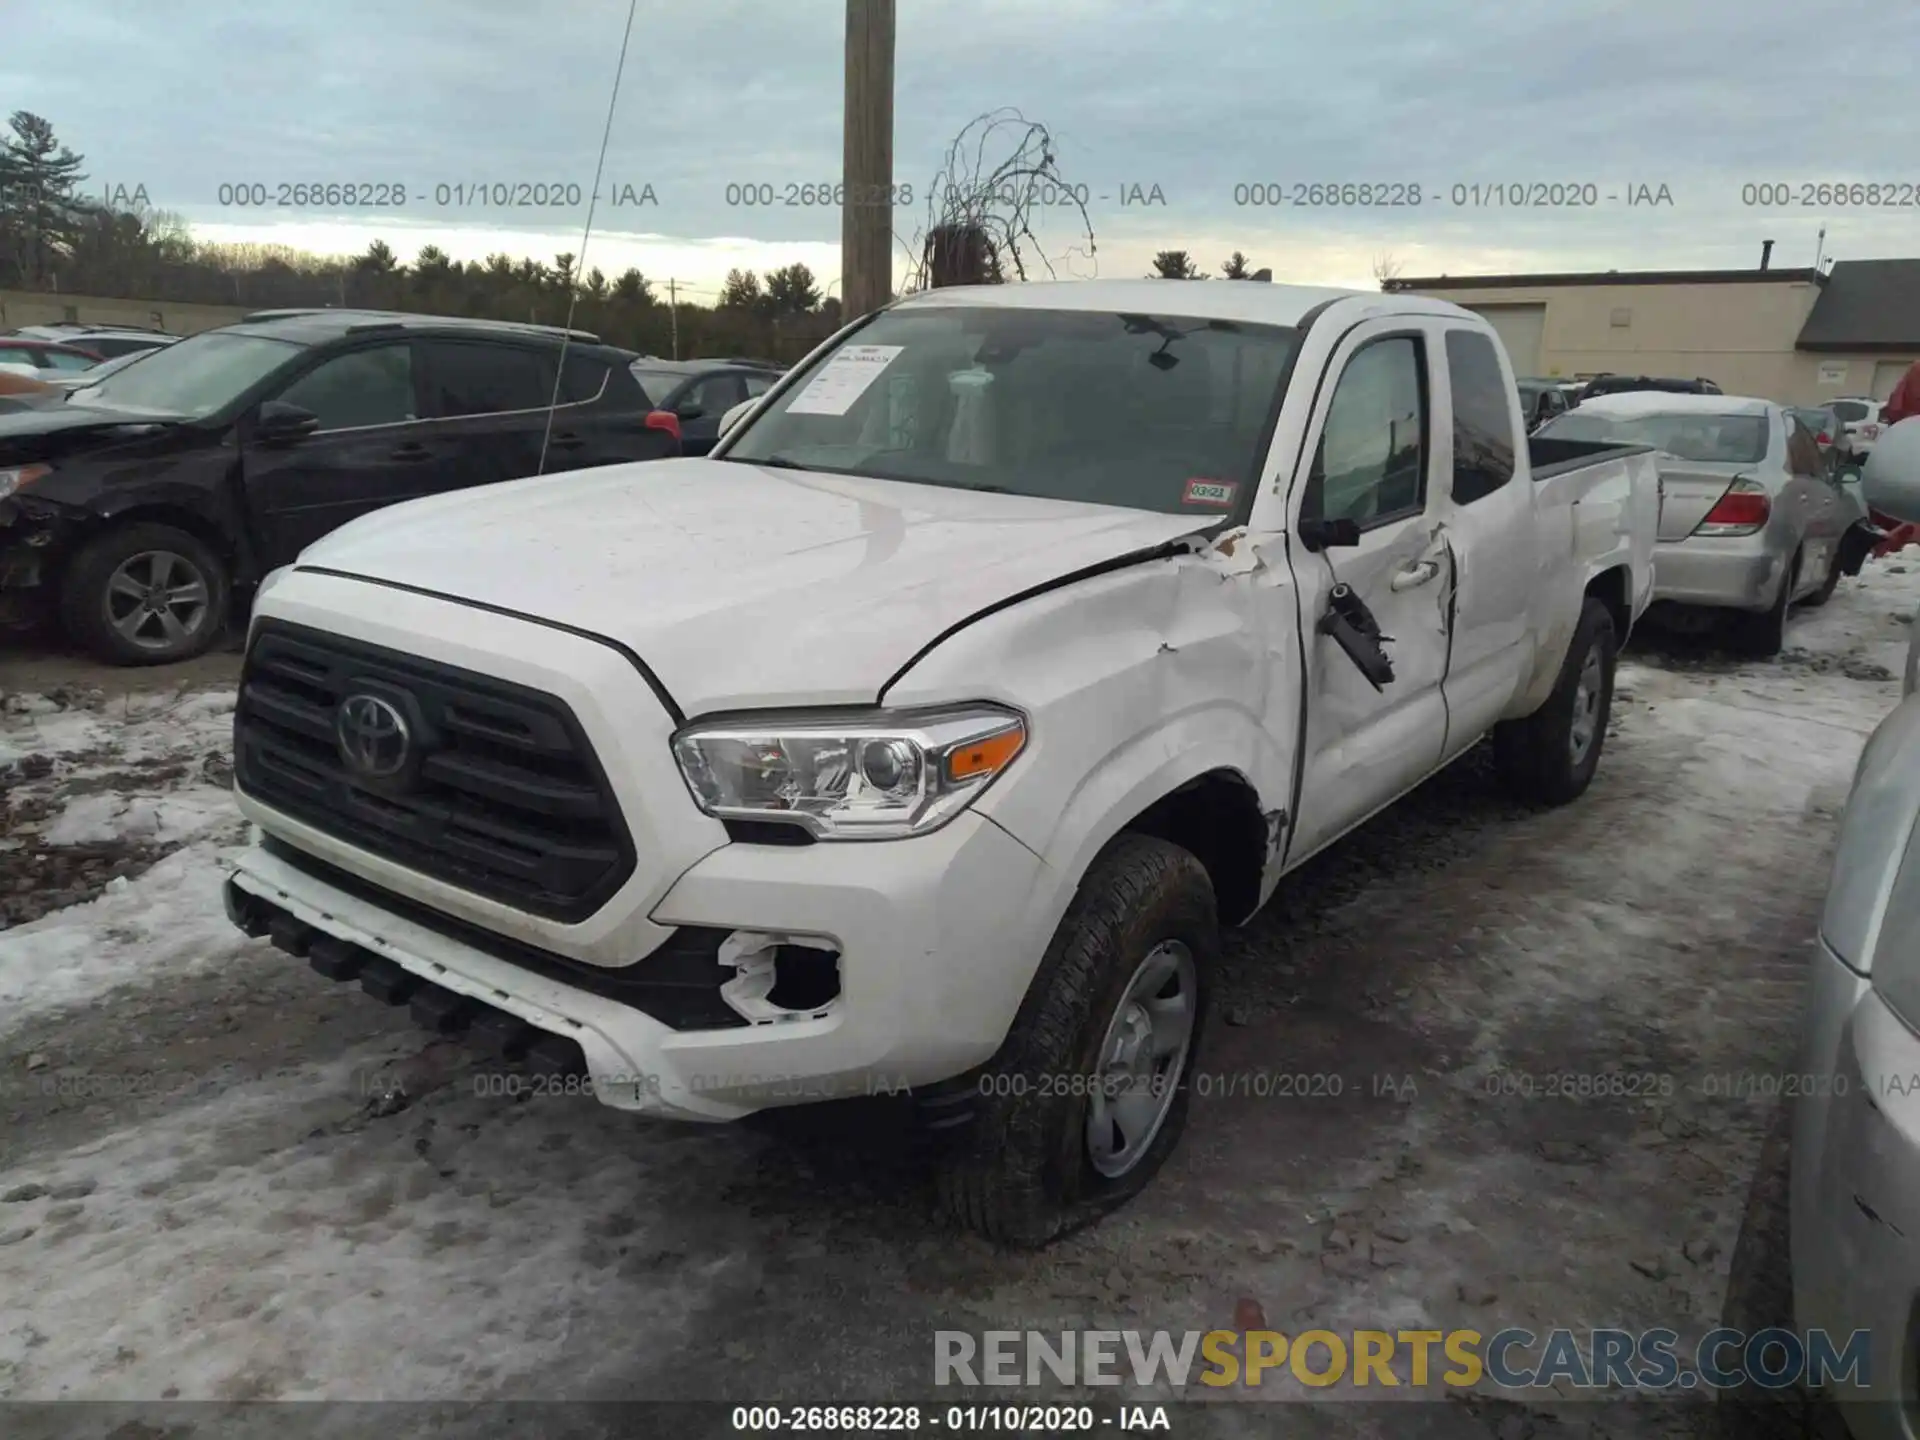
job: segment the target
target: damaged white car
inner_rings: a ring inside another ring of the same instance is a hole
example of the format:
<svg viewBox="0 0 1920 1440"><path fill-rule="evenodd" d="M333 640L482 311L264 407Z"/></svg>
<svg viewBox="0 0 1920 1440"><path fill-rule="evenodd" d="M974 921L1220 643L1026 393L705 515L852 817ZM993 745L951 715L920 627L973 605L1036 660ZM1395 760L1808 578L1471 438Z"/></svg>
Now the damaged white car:
<svg viewBox="0 0 1920 1440"><path fill-rule="evenodd" d="M1138 1192L1179 1142L1220 943L1296 866L1492 733L1507 779L1541 804L1581 795L1604 749L1616 650L1649 600L1659 500L1654 456L1643 448L1528 440L1510 363L1486 320L1442 301L1286 286L1102 281L940 290L908 298L847 327L737 419L710 458L611 466L405 504L348 525L270 579L257 600L236 716L236 792L259 834L227 886L235 923L444 1031L478 1033L623 1109L723 1122L771 1105L907 1089L945 1136L941 1188L957 1219L1004 1242L1040 1243Z"/></svg>

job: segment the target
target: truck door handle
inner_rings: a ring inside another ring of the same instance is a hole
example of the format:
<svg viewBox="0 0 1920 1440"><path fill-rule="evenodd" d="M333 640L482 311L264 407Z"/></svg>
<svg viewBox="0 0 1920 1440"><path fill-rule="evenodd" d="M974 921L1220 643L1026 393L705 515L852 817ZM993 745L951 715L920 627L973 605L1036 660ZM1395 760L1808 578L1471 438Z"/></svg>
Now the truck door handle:
<svg viewBox="0 0 1920 1440"><path fill-rule="evenodd" d="M1389 585L1393 591L1399 592L1415 588L1431 581L1438 575L1440 568L1439 563L1432 561L1422 561L1401 570L1393 575Z"/></svg>
<svg viewBox="0 0 1920 1440"><path fill-rule="evenodd" d="M549 447L554 449L571 450L580 448L586 443L576 434L570 432L552 436L548 442Z"/></svg>
<svg viewBox="0 0 1920 1440"><path fill-rule="evenodd" d="M390 452L390 458L401 461L423 461L431 458L431 452L419 442L409 441L398 446Z"/></svg>

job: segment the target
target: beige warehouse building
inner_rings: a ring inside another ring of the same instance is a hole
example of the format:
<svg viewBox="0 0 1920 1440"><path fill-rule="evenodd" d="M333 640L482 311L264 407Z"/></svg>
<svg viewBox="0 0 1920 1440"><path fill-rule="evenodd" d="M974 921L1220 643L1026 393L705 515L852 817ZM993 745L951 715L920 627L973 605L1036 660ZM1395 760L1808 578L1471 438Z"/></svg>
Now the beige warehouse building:
<svg viewBox="0 0 1920 1440"><path fill-rule="evenodd" d="M1920 356L1920 259L1837 262L1830 270L1776 269L1439 277L1389 280L1388 289L1449 300L1484 315L1502 335L1518 374L1572 379L1612 373L1709 378L1727 393L1758 396L1793 405L1811 405L1842 396L1888 397L1898 379Z"/></svg>

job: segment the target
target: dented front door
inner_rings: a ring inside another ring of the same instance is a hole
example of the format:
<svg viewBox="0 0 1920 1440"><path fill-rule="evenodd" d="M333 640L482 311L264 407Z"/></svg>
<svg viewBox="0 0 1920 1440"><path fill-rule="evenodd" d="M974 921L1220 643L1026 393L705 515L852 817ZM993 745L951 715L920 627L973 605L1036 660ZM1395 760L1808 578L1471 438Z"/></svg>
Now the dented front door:
<svg viewBox="0 0 1920 1440"><path fill-rule="evenodd" d="M1442 686L1446 676L1452 561L1440 515L1443 486L1436 483L1428 372L1436 335L1420 322L1399 321L1359 327L1343 344L1332 362L1340 378L1324 391L1308 440L1309 466L1294 485L1295 518L1352 519L1361 527L1360 544L1305 554L1295 545L1295 570L1306 642L1304 763L1289 863L1297 862L1412 787L1439 764L1447 728ZM1393 674L1378 690L1334 638L1318 629L1337 583L1344 583L1376 621Z"/></svg>

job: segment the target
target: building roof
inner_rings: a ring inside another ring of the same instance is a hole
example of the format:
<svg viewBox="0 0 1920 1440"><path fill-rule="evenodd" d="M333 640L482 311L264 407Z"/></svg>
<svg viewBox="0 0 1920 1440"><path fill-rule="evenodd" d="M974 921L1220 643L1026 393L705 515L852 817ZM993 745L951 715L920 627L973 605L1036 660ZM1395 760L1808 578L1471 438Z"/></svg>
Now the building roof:
<svg viewBox="0 0 1920 1440"><path fill-rule="evenodd" d="M1819 283L1823 277L1814 269L1770 268L1766 269L1578 272L1531 274L1444 276L1416 278L1396 278L1385 283L1390 292L1465 289L1530 288L1565 286L1718 284L1731 283Z"/></svg>
<svg viewBox="0 0 1920 1440"><path fill-rule="evenodd" d="M1920 259L1837 261L1798 337L1796 348L1813 351L1886 351L1909 352L1920 350Z"/></svg>

